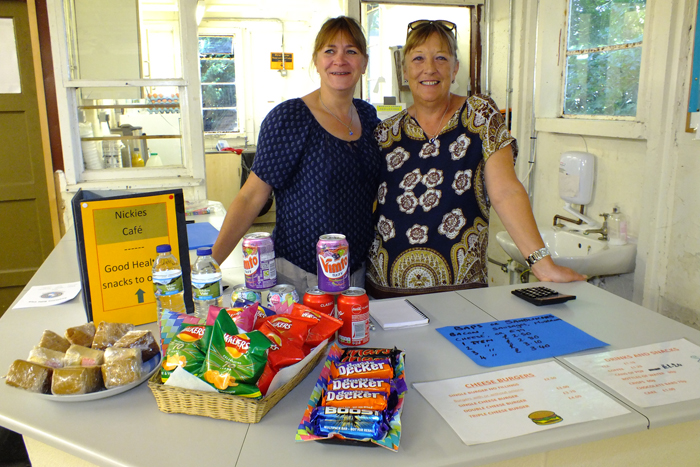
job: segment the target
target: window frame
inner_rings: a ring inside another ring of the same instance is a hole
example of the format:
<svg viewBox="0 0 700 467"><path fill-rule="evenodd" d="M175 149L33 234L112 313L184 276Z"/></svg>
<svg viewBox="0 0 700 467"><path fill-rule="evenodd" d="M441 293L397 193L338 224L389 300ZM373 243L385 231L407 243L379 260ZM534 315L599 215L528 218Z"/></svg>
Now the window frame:
<svg viewBox="0 0 700 467"><path fill-rule="evenodd" d="M645 139L649 104L643 99L638 99L636 116L604 116L564 114L565 82L569 5L571 1L565 0L539 9L537 49L537 59L535 63L535 100L536 131L559 133L572 133L595 136L609 136L633 139ZM638 96L645 96L648 92L650 73L649 67L651 48L642 46ZM647 13L644 29L644 42L649 44L653 18ZM653 0L647 0L646 7L649 13ZM555 85L560 92L550 92ZM572 125L576 125L574 131Z"/></svg>
<svg viewBox="0 0 700 467"><path fill-rule="evenodd" d="M236 92L236 107L238 122L238 131L232 132L204 132L204 138L220 136L230 138L241 137L245 137L246 133L245 95L240 91L245 88L244 67L242 63L245 55L243 45L243 40L244 28L234 27L220 27L206 26L197 28L197 40L201 36L233 36L235 80ZM200 56L198 46L197 49L197 61L198 77L201 69L200 64ZM201 116L203 121L203 102L201 102ZM201 81L200 83L200 95L201 93Z"/></svg>
<svg viewBox="0 0 700 467"><path fill-rule="evenodd" d="M69 21L64 0L47 0L52 52L55 58L54 65L57 104L67 186L69 193L81 189L139 189L181 187L192 187L198 190L198 197L204 198L205 190L204 148L201 115L201 98L199 94L198 61L189 59L197 49L197 44L190 31L197 31L193 5L177 0L180 48L179 53L182 69L182 78L172 79L98 80L73 79L70 72L69 47ZM180 94L181 138L182 166L148 167L112 170L88 170L84 169L78 118L78 89L88 87L145 87L149 86L169 86L178 87Z"/></svg>

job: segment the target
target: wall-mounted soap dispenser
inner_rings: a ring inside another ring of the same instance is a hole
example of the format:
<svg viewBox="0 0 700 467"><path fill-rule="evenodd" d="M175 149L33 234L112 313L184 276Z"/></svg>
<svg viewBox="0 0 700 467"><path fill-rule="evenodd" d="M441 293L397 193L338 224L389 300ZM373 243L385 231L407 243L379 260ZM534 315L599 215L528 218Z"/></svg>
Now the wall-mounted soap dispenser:
<svg viewBox="0 0 700 467"><path fill-rule="evenodd" d="M566 202L564 209L594 228L600 227L600 223L584 215L580 212L573 209L571 205L574 204L583 206L589 204L592 200L595 172L595 155L586 152L570 151L562 154L560 158L559 171L559 195Z"/></svg>

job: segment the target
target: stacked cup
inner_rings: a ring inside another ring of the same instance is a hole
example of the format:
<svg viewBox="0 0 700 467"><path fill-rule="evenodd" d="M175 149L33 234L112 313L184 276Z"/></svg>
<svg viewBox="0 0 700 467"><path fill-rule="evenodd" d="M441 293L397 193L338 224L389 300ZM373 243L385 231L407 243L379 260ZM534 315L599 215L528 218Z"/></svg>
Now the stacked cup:
<svg viewBox="0 0 700 467"><path fill-rule="evenodd" d="M85 168L91 170L102 169L103 165L96 142L92 141L81 141L83 157ZM93 137L93 131L90 123L80 123L80 134L81 138L86 137Z"/></svg>

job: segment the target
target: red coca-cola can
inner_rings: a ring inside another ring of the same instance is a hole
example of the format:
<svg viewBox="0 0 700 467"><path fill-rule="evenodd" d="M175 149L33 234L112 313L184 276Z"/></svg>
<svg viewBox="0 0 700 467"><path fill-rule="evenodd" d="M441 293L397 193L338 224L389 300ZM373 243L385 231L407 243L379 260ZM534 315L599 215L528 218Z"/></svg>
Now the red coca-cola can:
<svg viewBox="0 0 700 467"><path fill-rule="evenodd" d="M322 291L317 287L312 287L307 290L303 298L303 304L308 307L316 310L328 315L333 315L335 301L333 296Z"/></svg>
<svg viewBox="0 0 700 467"><path fill-rule="evenodd" d="M370 341L369 330L369 299L364 289L356 287L351 287L338 297L337 309L338 311L338 318L342 320L343 324L338 333L338 340L341 344L349 346L357 346L366 344Z"/></svg>

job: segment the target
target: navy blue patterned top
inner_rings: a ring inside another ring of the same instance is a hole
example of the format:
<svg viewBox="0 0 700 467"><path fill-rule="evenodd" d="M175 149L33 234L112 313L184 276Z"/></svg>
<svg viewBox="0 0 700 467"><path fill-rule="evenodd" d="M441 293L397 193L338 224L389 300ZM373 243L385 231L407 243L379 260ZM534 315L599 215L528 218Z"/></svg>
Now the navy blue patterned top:
<svg viewBox="0 0 700 467"><path fill-rule="evenodd" d="M345 235L349 244L351 273L359 269L366 258L373 236L372 207L379 183L380 163L379 149L373 133L379 121L375 108L360 99L353 100L362 125L362 135L358 140L350 142L342 140L328 133L317 121L302 99L296 98L281 103L268 114L262 124L252 171L262 180L273 187L277 203L276 224L273 234L276 257L284 258L304 270L316 274L316 244L321 234L340 233Z"/></svg>

